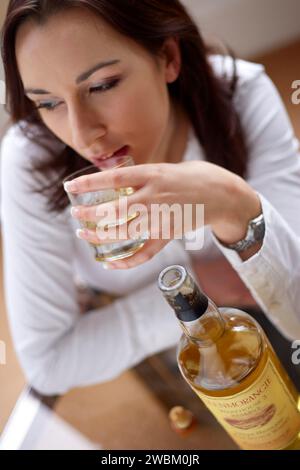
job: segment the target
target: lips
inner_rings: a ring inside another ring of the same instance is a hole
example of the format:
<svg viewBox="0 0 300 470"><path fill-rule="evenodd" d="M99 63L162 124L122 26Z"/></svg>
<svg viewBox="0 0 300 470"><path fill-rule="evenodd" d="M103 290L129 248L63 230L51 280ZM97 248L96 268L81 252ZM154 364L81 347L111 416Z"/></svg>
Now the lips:
<svg viewBox="0 0 300 470"><path fill-rule="evenodd" d="M116 152L108 154L96 156L90 159L96 164L104 161L108 160L112 158L119 157L127 155L129 150L129 146L123 146L123 147L117 150Z"/></svg>

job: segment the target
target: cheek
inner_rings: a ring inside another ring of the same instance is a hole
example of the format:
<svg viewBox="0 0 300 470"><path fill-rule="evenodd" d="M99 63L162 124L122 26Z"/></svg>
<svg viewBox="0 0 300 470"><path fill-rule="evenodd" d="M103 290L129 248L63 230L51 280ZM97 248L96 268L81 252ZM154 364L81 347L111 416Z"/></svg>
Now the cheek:
<svg viewBox="0 0 300 470"><path fill-rule="evenodd" d="M140 131L139 140L142 149L144 149L145 159L153 160L154 155L158 154L168 130L169 116L170 107L168 94L160 93L157 91L147 94L141 95L137 100L136 113L137 123L137 127Z"/></svg>
<svg viewBox="0 0 300 470"><path fill-rule="evenodd" d="M68 134L67 127L65 120L67 118L63 117L58 117L58 113L54 112L52 116L49 112L49 114L43 113L39 113L40 117L42 121L49 130L58 138L64 143L68 145L71 145L71 136Z"/></svg>
<svg viewBox="0 0 300 470"><path fill-rule="evenodd" d="M168 92L154 87L145 86L143 87L131 87L126 93L122 93L117 101L117 104L111 112L109 122L113 125L119 122L119 131L123 130L129 137L129 134L144 141L157 139L164 130L167 124L169 115L169 101Z"/></svg>

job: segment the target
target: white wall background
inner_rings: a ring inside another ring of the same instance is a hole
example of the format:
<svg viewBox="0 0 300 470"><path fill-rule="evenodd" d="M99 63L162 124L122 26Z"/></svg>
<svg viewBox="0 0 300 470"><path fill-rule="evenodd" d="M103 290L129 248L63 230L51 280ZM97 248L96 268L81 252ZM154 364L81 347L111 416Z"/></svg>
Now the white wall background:
<svg viewBox="0 0 300 470"><path fill-rule="evenodd" d="M233 48L237 55L247 58L267 52L271 50L289 43L300 37L300 0L181 0L197 20L197 22L203 31L216 35L227 43Z"/></svg>

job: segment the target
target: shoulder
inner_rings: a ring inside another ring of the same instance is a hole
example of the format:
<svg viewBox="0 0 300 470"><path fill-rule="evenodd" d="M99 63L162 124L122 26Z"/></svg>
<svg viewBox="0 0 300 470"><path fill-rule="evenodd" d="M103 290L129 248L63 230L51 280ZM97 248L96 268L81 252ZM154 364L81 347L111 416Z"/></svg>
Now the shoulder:
<svg viewBox="0 0 300 470"><path fill-rule="evenodd" d="M7 214L7 210L15 211L19 210L22 211L22 217L30 212L38 209L42 211L47 203L46 195L38 189L48 183L49 179L49 174L45 175L36 170L36 163L50 159L52 153L64 148L61 142L56 139L46 138L46 134L43 135L37 126L32 126L28 127L22 120L9 128L4 135L1 142L1 157L0 161L1 165L0 178L1 202L1 210L3 217Z"/></svg>
<svg viewBox="0 0 300 470"><path fill-rule="evenodd" d="M1 141L1 158L2 168L7 166L7 164L14 165L23 160L21 153L23 156L25 149L28 153L28 151L33 145L30 141L25 135L22 130L21 123L16 123L11 126L6 132L3 137Z"/></svg>
<svg viewBox="0 0 300 470"><path fill-rule="evenodd" d="M34 167L34 163L50 157L51 153L63 150L64 144L54 137L51 139L50 135L43 134L37 125L29 125L24 121L20 121L11 126L4 135L1 141L1 177L2 181L7 187L7 181L18 183L33 180L34 178L34 172L29 170Z"/></svg>
<svg viewBox="0 0 300 470"><path fill-rule="evenodd" d="M63 149L65 145L53 136L51 138L50 133L44 132L36 125L29 125L24 121L20 121L12 125L5 133L1 141L1 157L5 159L8 155L11 160L16 160L19 164L27 162L36 158L42 158L53 151L58 151Z"/></svg>
<svg viewBox="0 0 300 470"><path fill-rule="evenodd" d="M50 175L42 175L40 171L35 171L35 163L40 161L49 159L52 152L63 150L64 145L56 139L51 140L45 133L41 140L44 145L40 145L40 136L42 136L40 129L36 126L32 126L28 127L22 120L9 128L4 135L1 141L1 157L0 161L1 165L0 178L1 202L1 213L3 217L7 219L7 214L12 211L21 214L22 218L34 212L42 214L47 204L47 199L44 194L35 190L47 183Z"/></svg>
<svg viewBox="0 0 300 470"><path fill-rule="evenodd" d="M19 186L26 182L30 177L28 170L26 170L28 163L31 164L34 154L38 154L38 146L31 141L24 133L22 129L22 124L21 122L13 124L5 133L1 141L1 186L2 192L8 190L13 185Z"/></svg>
<svg viewBox="0 0 300 470"><path fill-rule="evenodd" d="M210 61L217 76L231 78L234 72L234 67L236 67L237 83L233 99L234 106L240 117L242 125L246 131L246 137L248 141L256 141L260 130L263 126L262 122L266 123L266 117L268 117L268 121L274 132L276 115L279 119L280 125L287 125L285 115L286 113L283 106L282 100L278 91L271 79L267 74L263 65L238 59L234 61L231 57L211 56Z"/></svg>
<svg viewBox="0 0 300 470"><path fill-rule="evenodd" d="M251 62L240 59L234 59L230 56L212 55L209 57L209 61L214 71L217 76L226 78L230 80L234 73L235 67L238 80L238 87L242 87L255 81L266 75L264 66L261 64Z"/></svg>

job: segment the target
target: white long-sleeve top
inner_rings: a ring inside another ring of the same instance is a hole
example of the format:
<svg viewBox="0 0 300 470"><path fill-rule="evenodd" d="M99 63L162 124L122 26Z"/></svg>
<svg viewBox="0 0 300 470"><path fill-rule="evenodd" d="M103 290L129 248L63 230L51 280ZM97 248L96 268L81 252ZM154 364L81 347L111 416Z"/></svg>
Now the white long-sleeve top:
<svg viewBox="0 0 300 470"><path fill-rule="evenodd" d="M183 241L173 240L149 262L129 270L107 271L96 261L88 243L75 237L76 222L71 218L69 208L57 216L46 211L45 196L31 192L35 174L24 168L31 159L43 157L44 150L23 135L18 125L12 126L3 138L1 153L2 224L6 301L12 333L20 362L30 383L39 391L45 394L63 393L71 388L110 380L149 355L175 345L182 332L172 311L159 291L156 283L160 270L171 264L183 264L189 268L191 255L201 259L224 255L234 267L270 320L289 338L300 338L300 217L300 161L297 141L278 93L260 65L238 61L239 82L235 98L235 105L244 128L249 150L248 182L260 195L266 223L266 232L262 249L244 263L236 253L219 245L208 226L204 228L205 238L204 247L196 251L187 252ZM98 289L123 296L110 305L81 316L78 305L75 280L78 276L84 282ZM183 160L205 160L205 155L191 128ZM211 60L216 73L231 72L231 59L214 56Z"/></svg>

